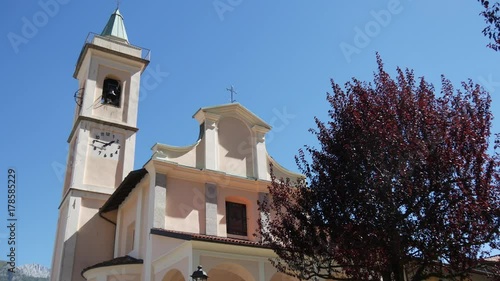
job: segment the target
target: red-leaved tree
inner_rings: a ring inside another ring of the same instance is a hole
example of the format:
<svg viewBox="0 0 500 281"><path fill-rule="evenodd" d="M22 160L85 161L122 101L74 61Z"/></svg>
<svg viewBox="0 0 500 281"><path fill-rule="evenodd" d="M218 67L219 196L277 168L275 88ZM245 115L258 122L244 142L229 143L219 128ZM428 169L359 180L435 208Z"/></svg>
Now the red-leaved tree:
<svg viewBox="0 0 500 281"><path fill-rule="evenodd" d="M496 51L500 51L500 4L498 1L478 0L484 8L484 11L481 12L481 14L484 18L487 25L483 30L482 33L492 41L487 46Z"/></svg>
<svg viewBox="0 0 500 281"><path fill-rule="evenodd" d="M394 79L384 70L381 58L377 55L378 69L371 84L354 79L345 85L345 90L332 81L333 93L326 96L331 106L327 122L316 119L317 129L312 130L319 142L319 147L307 146L298 153L297 162L306 179L295 182L273 178L269 191L271 199L260 203L260 209L269 213L260 223L260 233L264 243L273 249L278 257L271 261L279 270L301 279L320 278L338 280L380 280L416 281L431 278L464 278L481 267L484 258L500 245L500 194L498 160L488 150L492 115L490 109L490 96L471 81L462 84L461 90L455 90L449 81L442 77L442 91L436 94L434 87L422 78L415 79L413 71L397 69L397 75ZM488 264L490 272L495 267Z"/></svg>

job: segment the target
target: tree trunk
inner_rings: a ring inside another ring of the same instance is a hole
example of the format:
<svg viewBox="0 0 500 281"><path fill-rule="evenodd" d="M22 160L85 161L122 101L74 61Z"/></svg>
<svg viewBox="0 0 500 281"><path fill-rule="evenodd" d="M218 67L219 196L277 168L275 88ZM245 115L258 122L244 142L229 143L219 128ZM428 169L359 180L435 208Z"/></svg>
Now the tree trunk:
<svg viewBox="0 0 500 281"><path fill-rule="evenodd" d="M390 271L386 271L386 272L382 274L382 277L383 281L407 281L404 269L404 266L398 262L396 262L392 264Z"/></svg>
<svg viewBox="0 0 500 281"><path fill-rule="evenodd" d="M392 272L386 272L382 274L382 280L385 281L395 281L392 278Z"/></svg>

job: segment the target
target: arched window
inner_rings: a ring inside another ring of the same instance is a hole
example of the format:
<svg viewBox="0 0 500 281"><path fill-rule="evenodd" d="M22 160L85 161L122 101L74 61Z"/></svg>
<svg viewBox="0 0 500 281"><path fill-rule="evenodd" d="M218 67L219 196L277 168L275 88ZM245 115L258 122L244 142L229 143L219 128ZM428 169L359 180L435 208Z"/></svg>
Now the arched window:
<svg viewBox="0 0 500 281"><path fill-rule="evenodd" d="M110 78L106 78L103 83L103 91L101 101L102 104L112 105L118 107L120 106L121 96L121 85L120 81Z"/></svg>

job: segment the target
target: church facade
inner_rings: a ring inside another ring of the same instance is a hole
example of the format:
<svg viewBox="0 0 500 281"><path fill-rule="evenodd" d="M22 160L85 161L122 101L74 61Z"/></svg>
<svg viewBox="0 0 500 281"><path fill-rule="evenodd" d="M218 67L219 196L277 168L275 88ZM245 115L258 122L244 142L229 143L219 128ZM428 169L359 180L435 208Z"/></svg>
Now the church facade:
<svg viewBox="0 0 500 281"><path fill-rule="evenodd" d="M239 103L233 103L201 108L193 116L200 124L199 138L194 144L184 147L176 147L158 143L152 148L151 158L139 170L134 170L135 139L141 74L150 62L146 51L129 43L122 17L118 9L112 15L102 33L89 37L80 54L74 74L80 89L75 97L77 101L73 126L68 139L70 147L61 203L52 264L51 281L89 280L96 281L127 280L190 281L190 276L201 264L211 280L271 281L286 280L291 278L275 271L268 259L274 256L273 251L259 244L259 237L254 234L258 228L258 220L266 215L259 212L257 202L267 197L267 187L270 183L270 163L277 177L296 178L301 176L283 168L269 156L266 149L265 136L272 129L268 124Z"/></svg>

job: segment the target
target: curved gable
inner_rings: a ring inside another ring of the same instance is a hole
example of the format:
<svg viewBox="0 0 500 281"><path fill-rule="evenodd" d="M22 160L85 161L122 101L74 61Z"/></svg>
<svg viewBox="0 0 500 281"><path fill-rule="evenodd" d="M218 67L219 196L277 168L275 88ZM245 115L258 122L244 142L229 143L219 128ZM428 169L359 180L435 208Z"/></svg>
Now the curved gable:
<svg viewBox="0 0 500 281"><path fill-rule="evenodd" d="M284 169L268 155L265 143L265 137L271 126L243 106L238 103L233 103L216 106L201 108L192 116L200 123L200 137L195 144L183 147L175 147L157 143L153 148L153 159L175 163L180 165L199 169L213 170L240 177L270 181L270 171L269 166L272 162L275 166L275 172L278 177L298 178L303 176Z"/></svg>

